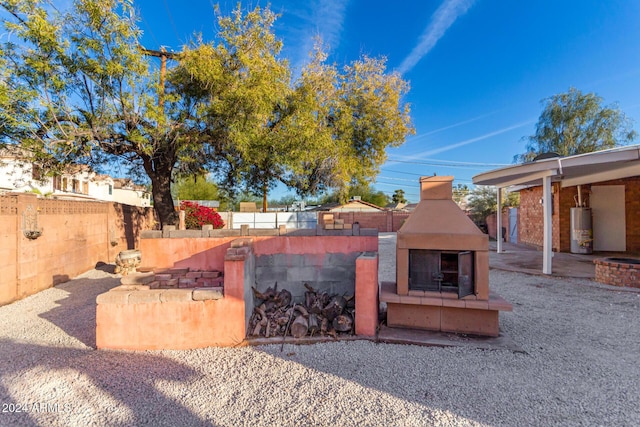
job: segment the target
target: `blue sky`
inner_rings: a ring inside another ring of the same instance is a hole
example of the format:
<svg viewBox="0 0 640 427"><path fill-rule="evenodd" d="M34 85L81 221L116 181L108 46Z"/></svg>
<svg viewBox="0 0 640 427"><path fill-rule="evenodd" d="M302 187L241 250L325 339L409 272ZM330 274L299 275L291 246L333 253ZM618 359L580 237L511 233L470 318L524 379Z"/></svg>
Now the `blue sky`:
<svg viewBox="0 0 640 427"><path fill-rule="evenodd" d="M393 2L376 0L326 1L273 0L268 2L243 3L244 7L270 4L270 8L281 15L274 29L284 44L283 54L294 65L304 64L314 36L320 35L330 48L330 60L341 66L363 55L387 57L389 69L399 71L412 87L407 99L411 106L416 135L409 137L402 147L388 150L389 158L373 186L391 195L395 189L402 188L410 201L417 201L420 175L454 175L456 183L471 185L472 175L512 163L514 155L524 152L525 142L521 139L533 133L542 108L541 100L574 87L601 96L606 104L616 103L634 122L634 128L640 131L640 0L545 0L523 1L471 0L397 0ZM161 45L177 51L199 31L207 41L217 33L213 5L217 2L206 0L134 0L140 15L144 47L157 48ZM229 13L238 2L221 0L219 4L223 13ZM287 193L279 188L269 198L277 198Z"/></svg>

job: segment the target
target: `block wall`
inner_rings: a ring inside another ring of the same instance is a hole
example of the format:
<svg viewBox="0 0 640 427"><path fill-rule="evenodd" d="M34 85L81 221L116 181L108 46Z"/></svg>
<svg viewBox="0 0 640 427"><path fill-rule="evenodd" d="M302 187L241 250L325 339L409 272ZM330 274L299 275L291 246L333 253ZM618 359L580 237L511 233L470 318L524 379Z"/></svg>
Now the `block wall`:
<svg viewBox="0 0 640 427"><path fill-rule="evenodd" d="M153 226L153 212L151 208L139 208L107 202L78 201L38 198L35 194L13 193L0 196L0 237L2 241L0 248L0 305L9 303L66 281L94 267L98 262L113 263L119 251L136 248L141 229ZM29 229L37 229L42 234L34 239L29 239L24 232Z"/></svg>
<svg viewBox="0 0 640 427"><path fill-rule="evenodd" d="M318 212L318 223L323 225L322 214L333 214L334 219L343 219L346 224L350 224L359 223L361 228L371 228L376 229L380 232L397 232L401 227L406 219L410 216L409 212L384 211L380 212Z"/></svg>
<svg viewBox="0 0 640 427"><path fill-rule="evenodd" d="M519 242L523 244L539 247L543 247L543 209L540 201L542 197L542 186L524 189L520 191L520 198L518 232Z"/></svg>

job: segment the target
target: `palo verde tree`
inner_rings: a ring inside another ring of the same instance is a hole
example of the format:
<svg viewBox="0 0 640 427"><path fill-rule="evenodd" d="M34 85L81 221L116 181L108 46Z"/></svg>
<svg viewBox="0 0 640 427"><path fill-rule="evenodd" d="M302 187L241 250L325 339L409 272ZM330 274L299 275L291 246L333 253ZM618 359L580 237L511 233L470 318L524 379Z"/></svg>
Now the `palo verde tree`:
<svg viewBox="0 0 640 427"><path fill-rule="evenodd" d="M544 100L545 106L539 118L534 135L527 137L526 152L514 157L514 161L521 162L531 161L539 154L552 152L565 156L591 152L628 144L636 138L637 134L632 128L630 120L626 118L625 114L615 105L604 106L602 98L593 93L584 93L574 88L570 88L568 92L555 95Z"/></svg>

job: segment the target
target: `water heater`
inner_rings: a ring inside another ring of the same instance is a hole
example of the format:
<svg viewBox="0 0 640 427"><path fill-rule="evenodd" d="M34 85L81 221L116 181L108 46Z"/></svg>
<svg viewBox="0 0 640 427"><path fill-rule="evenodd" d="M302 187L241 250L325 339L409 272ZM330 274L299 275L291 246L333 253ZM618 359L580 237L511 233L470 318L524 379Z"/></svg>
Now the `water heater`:
<svg viewBox="0 0 640 427"><path fill-rule="evenodd" d="M582 254L591 254L593 251L593 241L592 218L591 208L583 207L575 207L571 209L571 253Z"/></svg>

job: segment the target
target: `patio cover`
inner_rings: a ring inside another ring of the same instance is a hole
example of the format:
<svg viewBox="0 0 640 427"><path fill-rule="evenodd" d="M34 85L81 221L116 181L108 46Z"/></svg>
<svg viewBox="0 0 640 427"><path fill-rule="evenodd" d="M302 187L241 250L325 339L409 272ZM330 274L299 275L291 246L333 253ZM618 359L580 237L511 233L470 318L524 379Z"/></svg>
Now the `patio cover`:
<svg viewBox="0 0 640 427"><path fill-rule="evenodd" d="M552 205L545 202L551 199L551 182L559 182L562 187L568 187L636 176L640 176L640 144L572 156L547 158L527 163L500 168L479 174L473 177L473 184L478 185L490 185L498 188L498 212L502 211L502 194L501 189L518 186L543 186L543 274L552 274ZM501 231L502 225L501 215L497 215L497 229ZM497 239L497 253L503 252L501 239Z"/></svg>

